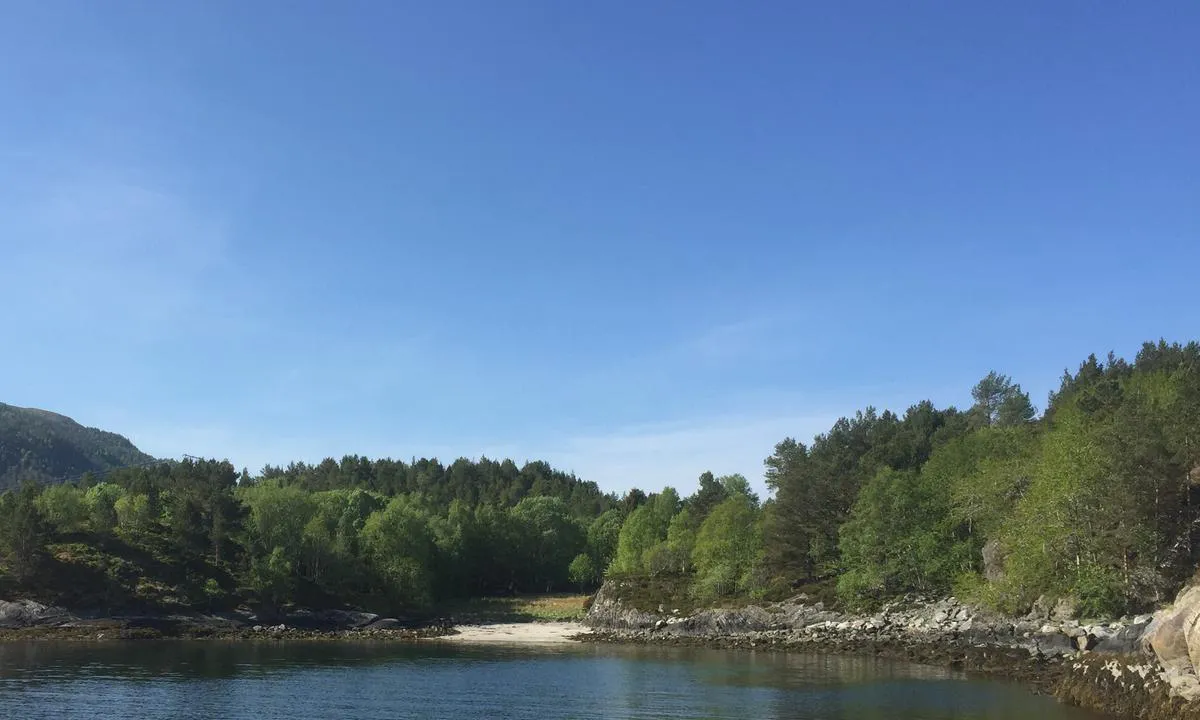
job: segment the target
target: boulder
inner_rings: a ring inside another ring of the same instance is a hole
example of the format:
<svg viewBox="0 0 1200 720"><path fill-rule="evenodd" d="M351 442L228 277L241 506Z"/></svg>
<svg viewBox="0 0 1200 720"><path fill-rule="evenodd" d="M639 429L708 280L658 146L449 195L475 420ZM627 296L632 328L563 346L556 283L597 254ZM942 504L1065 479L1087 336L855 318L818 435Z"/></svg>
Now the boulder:
<svg viewBox="0 0 1200 720"><path fill-rule="evenodd" d="M1078 615L1078 605L1076 599L1070 596L1059 598L1049 616L1052 621L1062 622L1073 619Z"/></svg>
<svg viewBox="0 0 1200 720"><path fill-rule="evenodd" d="M1167 680L1176 694L1189 700L1200 697L1200 686L1195 669L1200 659L1200 629L1196 626L1200 617L1200 586L1193 586L1182 590L1171 607L1159 612L1142 637L1143 649L1151 650L1158 659L1165 672Z"/></svg>
<svg viewBox="0 0 1200 720"><path fill-rule="evenodd" d="M77 619L64 609L46 605L30 600L20 600L12 602L0 600L0 628L18 628L49 625L57 625Z"/></svg>
<svg viewBox="0 0 1200 720"><path fill-rule="evenodd" d="M1049 620L1051 615L1051 607L1050 600L1044 595L1040 595L1033 603L1030 610L1029 617L1035 620Z"/></svg>
<svg viewBox="0 0 1200 720"><path fill-rule="evenodd" d="M366 625L364 629L371 630L393 630L403 628L404 624L399 620L395 618L380 618Z"/></svg>

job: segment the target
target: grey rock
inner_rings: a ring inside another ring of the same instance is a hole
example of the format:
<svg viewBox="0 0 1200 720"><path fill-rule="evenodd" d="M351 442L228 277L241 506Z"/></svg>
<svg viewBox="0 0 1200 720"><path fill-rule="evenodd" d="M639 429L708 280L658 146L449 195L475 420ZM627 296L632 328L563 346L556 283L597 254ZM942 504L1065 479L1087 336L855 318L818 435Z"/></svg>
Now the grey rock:
<svg viewBox="0 0 1200 720"><path fill-rule="evenodd" d="M990 539L983 547L981 552L984 578L990 582L1001 581L1004 577L1004 564L1005 556L998 539Z"/></svg>
<svg viewBox="0 0 1200 720"><path fill-rule="evenodd" d="M371 630L388 630L399 629L404 627L403 623L399 620L395 618L380 618L367 625L364 629Z"/></svg>
<svg viewBox="0 0 1200 720"><path fill-rule="evenodd" d="M0 600L0 628L19 628L54 625L58 626L78 619L61 607L48 606L31 600L20 600L12 602Z"/></svg>
<svg viewBox="0 0 1200 720"><path fill-rule="evenodd" d="M1078 615L1078 602L1073 598L1068 596L1059 599L1052 609L1050 617L1051 620L1060 622L1073 619Z"/></svg>

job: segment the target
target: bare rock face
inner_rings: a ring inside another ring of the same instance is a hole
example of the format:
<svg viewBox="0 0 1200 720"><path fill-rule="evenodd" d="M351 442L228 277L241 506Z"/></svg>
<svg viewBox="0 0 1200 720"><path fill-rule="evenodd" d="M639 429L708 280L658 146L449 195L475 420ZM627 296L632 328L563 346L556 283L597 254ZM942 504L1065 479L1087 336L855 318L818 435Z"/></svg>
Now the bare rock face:
<svg viewBox="0 0 1200 720"><path fill-rule="evenodd" d="M620 629L635 629L656 627L659 621L665 621L665 619L655 614L638 610L625 604L620 596L621 588L619 583L606 582L595 596L583 624L593 627Z"/></svg>
<svg viewBox="0 0 1200 720"><path fill-rule="evenodd" d="M998 539L993 538L987 541L981 550L984 578L990 582L998 582L1004 578L1004 553Z"/></svg>
<svg viewBox="0 0 1200 720"><path fill-rule="evenodd" d="M1200 699L1200 681L1195 670L1200 661L1200 627L1196 626L1200 618L1200 586L1192 586L1181 591L1172 607L1159 612L1143 636L1143 648L1154 653L1163 669L1173 693L1187 700Z"/></svg>

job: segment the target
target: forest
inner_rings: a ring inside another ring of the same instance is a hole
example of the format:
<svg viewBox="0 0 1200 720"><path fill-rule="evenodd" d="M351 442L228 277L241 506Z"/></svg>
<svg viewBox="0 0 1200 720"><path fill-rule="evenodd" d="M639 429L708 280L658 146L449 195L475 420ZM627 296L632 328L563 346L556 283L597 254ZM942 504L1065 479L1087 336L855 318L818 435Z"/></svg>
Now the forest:
<svg viewBox="0 0 1200 720"><path fill-rule="evenodd" d="M1167 599L1196 572L1200 539L1200 344L1146 343L1132 360L1090 357L1063 377L1041 413L1013 379L992 371L971 390L973 405L962 410L919 401L900 414L866 407L805 444L786 437L763 462L768 495L760 499L744 476L704 474L686 498L670 486L649 494L635 488L621 498L544 463L460 459L447 466L428 459L407 462L359 457L267 468L253 476L221 460L186 460L85 475L76 482L42 486L29 482L0 496L0 597L25 596L72 606L155 609L178 608L217 610L246 602L262 610L351 606L398 614L425 611L453 598L594 588L606 578L669 578L698 605L778 598L821 587L847 607L869 607L900 595L959 595L1010 613L1025 612L1034 602L1068 598L1087 616L1101 617L1139 610Z"/></svg>

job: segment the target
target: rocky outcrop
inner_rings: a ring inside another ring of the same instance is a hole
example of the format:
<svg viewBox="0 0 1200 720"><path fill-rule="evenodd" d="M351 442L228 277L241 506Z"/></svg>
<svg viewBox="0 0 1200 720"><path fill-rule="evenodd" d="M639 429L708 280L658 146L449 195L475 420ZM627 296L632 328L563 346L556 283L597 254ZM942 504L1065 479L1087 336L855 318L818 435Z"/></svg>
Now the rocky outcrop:
<svg viewBox="0 0 1200 720"><path fill-rule="evenodd" d="M31 600L20 600L12 602L0 600L0 628L11 629L55 625L72 621L75 617L62 608L44 605Z"/></svg>
<svg viewBox="0 0 1200 720"><path fill-rule="evenodd" d="M708 609L686 614L661 608L656 612L633 608L622 599L620 582L607 583L595 598L586 621L598 639L638 642L875 653L1017 677L1078 705L1127 717L1200 720L1200 702L1193 702L1200 659L1200 587L1181 594L1175 605L1155 615L1139 615L1102 623L1079 622L1073 603L1041 599L1026 617L1006 617L954 598L935 600L910 596L890 603L870 615L836 612L801 595L784 602L731 609Z"/></svg>
<svg viewBox="0 0 1200 720"><path fill-rule="evenodd" d="M1010 619L952 597L935 601L911 596L889 603L873 614L851 614L832 611L802 595L784 602L730 609L706 609L685 615L664 609L654 612L633 608L622 600L620 583L607 583L595 597L585 623L597 631L623 633L631 639L745 637L741 639L771 643L937 645L947 648L988 647L1022 650L1035 657L1060 657L1082 652L1135 653L1139 648L1143 632L1153 619L1148 614L1101 624L1086 624L1064 617L1070 611L1060 604L1042 614Z"/></svg>
<svg viewBox="0 0 1200 720"><path fill-rule="evenodd" d="M30 600L0 601L0 629L9 637L50 637L131 639L158 637L254 637L264 634L279 637L403 637L442 634L450 630L445 619L408 619L386 618L373 613L350 610L298 610L282 615L259 616L245 608L225 613L186 612L137 615L78 611L74 613Z"/></svg>
<svg viewBox="0 0 1200 720"><path fill-rule="evenodd" d="M1200 618L1200 586L1192 586L1181 591L1173 605L1160 611L1145 635L1143 648L1152 652L1162 667L1173 694L1190 701L1200 699L1200 679L1197 675L1197 668L1200 664L1200 629L1196 626Z"/></svg>

